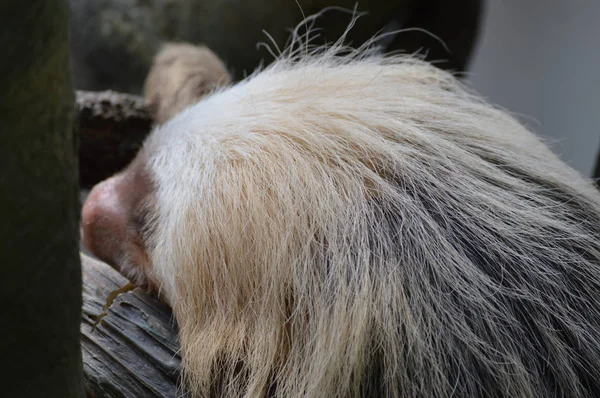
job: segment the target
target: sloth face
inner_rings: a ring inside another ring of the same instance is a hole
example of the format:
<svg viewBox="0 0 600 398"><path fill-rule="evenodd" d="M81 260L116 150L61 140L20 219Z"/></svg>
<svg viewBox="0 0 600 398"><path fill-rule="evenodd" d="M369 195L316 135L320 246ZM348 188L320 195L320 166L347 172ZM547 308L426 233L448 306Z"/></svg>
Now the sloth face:
<svg viewBox="0 0 600 398"><path fill-rule="evenodd" d="M151 215L154 210L155 197L154 190L147 166L145 152L142 150L131 164L122 172L98 184L93 188L85 202L82 211L82 240L84 244L94 255L112 265L118 266L119 270L139 286L145 286L156 287L156 282L151 278L148 250L148 244L151 234Z"/></svg>

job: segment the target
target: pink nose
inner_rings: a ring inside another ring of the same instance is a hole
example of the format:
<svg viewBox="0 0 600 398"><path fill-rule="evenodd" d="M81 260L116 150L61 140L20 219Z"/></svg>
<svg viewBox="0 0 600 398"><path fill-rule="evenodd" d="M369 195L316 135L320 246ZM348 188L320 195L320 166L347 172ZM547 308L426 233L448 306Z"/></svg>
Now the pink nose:
<svg viewBox="0 0 600 398"><path fill-rule="evenodd" d="M128 211L121 194L122 176L115 176L96 185L92 190L83 206L81 217L82 221L82 240L84 245L95 255L99 258L110 263L114 264L121 253L126 238L128 215Z"/></svg>

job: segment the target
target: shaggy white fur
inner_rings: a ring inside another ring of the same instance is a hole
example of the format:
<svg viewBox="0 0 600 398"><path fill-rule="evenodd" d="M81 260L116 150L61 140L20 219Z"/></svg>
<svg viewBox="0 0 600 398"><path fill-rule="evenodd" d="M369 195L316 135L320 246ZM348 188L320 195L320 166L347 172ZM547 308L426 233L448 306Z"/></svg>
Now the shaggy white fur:
<svg viewBox="0 0 600 398"><path fill-rule="evenodd" d="M344 48L338 47L285 53L276 63L232 87L209 96L155 130L143 148L156 189L157 212L148 237L152 277L173 307L180 327L186 382L193 396L276 397L600 397L600 195L591 184L557 158L540 140L511 116L485 103L449 74L410 57L380 57L363 49L340 56Z"/></svg>

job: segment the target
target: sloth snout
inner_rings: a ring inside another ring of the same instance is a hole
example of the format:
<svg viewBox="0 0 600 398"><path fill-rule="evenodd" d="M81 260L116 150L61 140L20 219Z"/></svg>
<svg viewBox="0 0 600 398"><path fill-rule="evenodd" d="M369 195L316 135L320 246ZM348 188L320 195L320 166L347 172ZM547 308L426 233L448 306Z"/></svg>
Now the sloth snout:
<svg viewBox="0 0 600 398"><path fill-rule="evenodd" d="M121 248L127 237L126 231L127 217L128 213L119 193L121 180L120 175L108 179L96 185L90 193L82 208L81 220L82 240L84 245L96 256L104 261L114 264L121 253Z"/></svg>

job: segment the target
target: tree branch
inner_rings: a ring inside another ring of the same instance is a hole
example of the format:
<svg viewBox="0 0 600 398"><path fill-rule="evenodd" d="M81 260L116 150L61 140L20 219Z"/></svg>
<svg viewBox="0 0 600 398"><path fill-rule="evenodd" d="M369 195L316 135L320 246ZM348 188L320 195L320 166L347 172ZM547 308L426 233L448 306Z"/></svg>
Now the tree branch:
<svg viewBox="0 0 600 398"><path fill-rule="evenodd" d="M144 99L138 96L110 91L96 92L76 91L76 108L78 115L78 124L80 140L80 185L84 188L88 188L121 170L133 159L152 127L153 122L151 113Z"/></svg>
<svg viewBox="0 0 600 398"><path fill-rule="evenodd" d="M128 280L113 268L84 254L81 254L83 281L83 304L81 334L84 374L84 379L87 395L91 397L114 397L125 398L148 397L164 398L176 396L180 361L177 328L169 307L144 291L131 285Z"/></svg>

